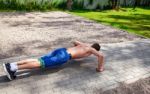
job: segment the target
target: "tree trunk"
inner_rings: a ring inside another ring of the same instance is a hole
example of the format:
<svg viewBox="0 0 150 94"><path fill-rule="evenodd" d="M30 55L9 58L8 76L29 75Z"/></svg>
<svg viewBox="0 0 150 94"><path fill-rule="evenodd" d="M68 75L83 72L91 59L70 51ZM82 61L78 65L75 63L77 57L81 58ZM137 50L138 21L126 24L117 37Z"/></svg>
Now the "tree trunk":
<svg viewBox="0 0 150 94"><path fill-rule="evenodd" d="M117 7L118 0L112 0L110 1L112 5L112 9L116 9Z"/></svg>
<svg viewBox="0 0 150 94"><path fill-rule="evenodd" d="M126 8L126 0L124 0L124 5Z"/></svg>
<svg viewBox="0 0 150 94"><path fill-rule="evenodd" d="M140 5L141 0L135 0L135 2L133 6L133 10L134 9L139 5Z"/></svg>
<svg viewBox="0 0 150 94"><path fill-rule="evenodd" d="M115 0L112 0L112 9L115 9Z"/></svg>
<svg viewBox="0 0 150 94"><path fill-rule="evenodd" d="M68 10L72 10L72 6L73 2L72 0L67 0L67 8Z"/></svg>

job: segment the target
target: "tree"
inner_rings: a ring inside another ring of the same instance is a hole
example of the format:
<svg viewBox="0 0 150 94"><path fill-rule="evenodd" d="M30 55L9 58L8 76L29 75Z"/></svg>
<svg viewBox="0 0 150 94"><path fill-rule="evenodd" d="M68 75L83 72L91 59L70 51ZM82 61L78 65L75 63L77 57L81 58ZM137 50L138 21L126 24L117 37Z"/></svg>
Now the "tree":
<svg viewBox="0 0 150 94"><path fill-rule="evenodd" d="M140 5L141 0L134 0L134 2L133 9L134 9L138 6Z"/></svg>
<svg viewBox="0 0 150 94"><path fill-rule="evenodd" d="M119 9L120 1L121 0L109 0L110 5L111 3L112 9Z"/></svg>
<svg viewBox="0 0 150 94"><path fill-rule="evenodd" d="M124 0L124 6L128 5L127 4L126 0Z"/></svg>
<svg viewBox="0 0 150 94"><path fill-rule="evenodd" d="M72 10L72 6L73 2L72 0L67 0L67 8L68 10Z"/></svg>

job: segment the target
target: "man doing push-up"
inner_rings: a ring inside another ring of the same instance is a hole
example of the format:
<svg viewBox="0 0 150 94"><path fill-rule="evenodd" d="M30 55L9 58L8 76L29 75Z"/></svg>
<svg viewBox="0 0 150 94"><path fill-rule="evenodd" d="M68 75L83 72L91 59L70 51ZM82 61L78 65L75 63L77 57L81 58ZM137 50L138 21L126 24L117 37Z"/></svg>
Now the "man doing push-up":
<svg viewBox="0 0 150 94"><path fill-rule="evenodd" d="M100 47L101 46L97 43L93 43L95 44L89 45L78 41L74 41L76 42L72 42L74 43L74 47L66 48L59 48L41 57L37 59L29 59L16 62L3 64L5 72L7 73L7 77L11 80L15 79L16 77L15 72L16 74L17 70L27 69L42 68L49 68L61 65L65 63L69 60L74 59L78 59L86 57L92 55L92 54L96 56L98 60L98 65L96 69L96 71L101 72L104 70L103 64L104 62L104 57L100 51L99 53Z"/></svg>

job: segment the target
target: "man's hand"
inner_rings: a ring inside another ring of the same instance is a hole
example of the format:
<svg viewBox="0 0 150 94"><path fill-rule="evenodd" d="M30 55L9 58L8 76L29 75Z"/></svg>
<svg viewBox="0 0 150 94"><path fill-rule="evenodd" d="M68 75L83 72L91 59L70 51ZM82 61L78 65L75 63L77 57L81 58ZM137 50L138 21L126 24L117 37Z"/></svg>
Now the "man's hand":
<svg viewBox="0 0 150 94"><path fill-rule="evenodd" d="M97 68L96 69L97 72L101 72L104 71L104 68L99 68L101 69Z"/></svg>

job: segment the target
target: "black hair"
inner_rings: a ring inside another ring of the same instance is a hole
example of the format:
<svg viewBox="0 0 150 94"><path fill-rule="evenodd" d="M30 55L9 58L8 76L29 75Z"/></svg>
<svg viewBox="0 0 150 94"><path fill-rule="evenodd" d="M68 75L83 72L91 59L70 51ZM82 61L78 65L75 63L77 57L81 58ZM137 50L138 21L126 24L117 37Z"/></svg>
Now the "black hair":
<svg viewBox="0 0 150 94"><path fill-rule="evenodd" d="M98 51L99 51L101 47L98 43L94 43L94 45L93 43L91 47Z"/></svg>

